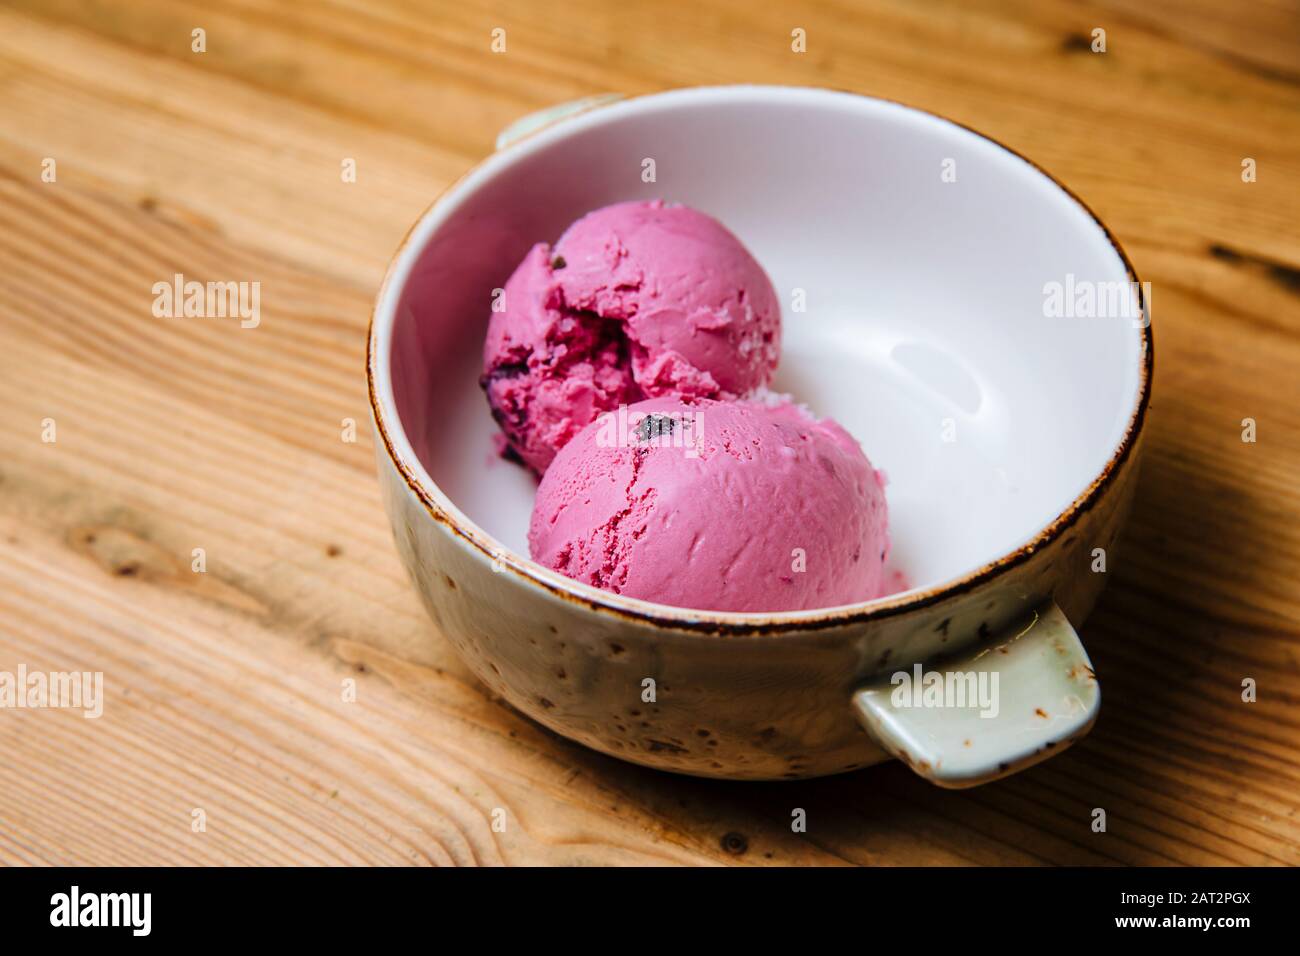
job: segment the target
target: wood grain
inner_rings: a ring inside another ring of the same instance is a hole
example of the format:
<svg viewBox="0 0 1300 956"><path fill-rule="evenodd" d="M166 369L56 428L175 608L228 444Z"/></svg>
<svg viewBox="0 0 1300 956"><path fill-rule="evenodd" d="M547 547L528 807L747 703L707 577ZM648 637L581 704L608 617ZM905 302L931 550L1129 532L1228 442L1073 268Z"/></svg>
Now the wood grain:
<svg viewBox="0 0 1300 956"><path fill-rule="evenodd" d="M104 3L39 0L0 7L0 670L103 670L108 701L98 721L62 710L0 710L0 863L413 863L1300 864L1300 230L1300 11L1294 3L1082 2L752 4L736 0L551 4L232 0ZM1084 633L1107 692L1092 736L1064 756L1006 782L959 794L932 789L898 765L802 784L744 785L677 778L621 764L552 736L486 695L423 615L394 554L374 479L361 360L369 305L391 250L430 198L490 149L497 130L529 110L590 93L753 81L830 86L896 98L978 127L1052 169L1110 224L1153 289L1158 368L1139 500L1107 593ZM262 323L153 317L151 286L179 272L192 279L262 282ZM492 28L507 29L507 53L490 53ZM1108 31L1105 55L1087 48L1094 27ZM808 833L790 832L792 809L808 811ZM807 29L808 53L790 51L793 28ZM1258 681L1258 703L1240 701L1244 677ZM1242 158L1257 159L1258 182L1242 183ZM190 52L193 28L207 30L207 53ZM1244 417L1258 420L1258 442L1241 442ZM1107 809L1107 833L1090 830L1095 807ZM340 162L356 159L357 182L341 182ZM191 549L202 547L208 572L191 572ZM57 182L41 181L44 158L57 160ZM56 420L57 442L42 442L42 420ZM354 444L340 439L346 418L359 423ZM206 832L191 831L192 810L206 811Z"/></svg>

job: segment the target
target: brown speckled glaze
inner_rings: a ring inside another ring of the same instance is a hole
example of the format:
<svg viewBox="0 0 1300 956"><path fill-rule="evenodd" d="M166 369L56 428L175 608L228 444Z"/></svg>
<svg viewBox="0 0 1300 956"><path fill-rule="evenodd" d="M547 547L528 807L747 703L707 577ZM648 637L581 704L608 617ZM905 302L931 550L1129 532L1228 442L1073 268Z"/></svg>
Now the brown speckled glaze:
<svg viewBox="0 0 1300 956"><path fill-rule="evenodd" d="M858 724L848 702L865 678L974 645L983 634L997 634L1051 596L1075 623L1082 621L1098 597L1106 575L1090 573L1092 548L1112 548L1133 496L1137 456L1131 456L1111 474L1106 494L1077 516L1070 529L994 577L908 611L810 630L759 628L748 634L714 634L597 611L580 601L553 593L507 568L494 571L492 558L427 511L378 443L386 501L401 556L431 618L481 681L524 713L557 732L602 752L644 765L696 775L746 779L791 779L838 773L887 759ZM657 701L642 701L644 678L655 680Z"/></svg>
<svg viewBox="0 0 1300 956"><path fill-rule="evenodd" d="M701 776L741 779L795 779L847 771L889 759L860 726L850 705L855 692L870 678L998 640L1029 613L1052 599L1076 626L1088 615L1107 577L1090 571L1093 548L1112 550L1133 498L1152 372L1153 344L1149 327L1143 330L1140 393L1126 434L1107 465L1070 507L1030 542L956 581L861 607L815 615L696 615L671 609L632 610L589 589L564 583L514 554L495 552L490 538L447 512L395 449L377 394L377 381L385 377L372 328L368 369L380 479L400 555L431 618L481 681L524 713L558 733L613 756L648 766ZM1110 239L1133 281L1138 278L1114 238ZM654 680L655 701L643 700L645 679ZM390 294L391 270L379 298Z"/></svg>

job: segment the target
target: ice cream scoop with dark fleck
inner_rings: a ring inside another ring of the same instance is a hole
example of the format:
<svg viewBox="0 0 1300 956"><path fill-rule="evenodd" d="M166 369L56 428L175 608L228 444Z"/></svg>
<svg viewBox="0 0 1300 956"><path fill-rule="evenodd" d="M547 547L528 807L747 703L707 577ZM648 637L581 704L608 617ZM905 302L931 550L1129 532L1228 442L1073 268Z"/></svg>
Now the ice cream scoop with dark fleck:
<svg viewBox="0 0 1300 956"><path fill-rule="evenodd" d="M569 577L619 594L693 609L762 612L809 609L864 602L883 595L890 583L885 572L889 540L884 481L853 438L831 419L820 419L788 401L719 401L660 398L632 405L622 417L610 412L587 426L560 451L539 484L529 532L531 558Z"/></svg>
<svg viewBox="0 0 1300 956"><path fill-rule="evenodd" d="M625 202L596 210L572 224L552 249L544 243L533 246L505 285L499 310L492 313L485 345L482 383L503 437L503 451L516 456L540 476L559 450L601 412L649 398L676 397L730 400L747 396L768 383L780 357L780 307L768 275L738 239L716 220L690 207L653 202Z"/></svg>

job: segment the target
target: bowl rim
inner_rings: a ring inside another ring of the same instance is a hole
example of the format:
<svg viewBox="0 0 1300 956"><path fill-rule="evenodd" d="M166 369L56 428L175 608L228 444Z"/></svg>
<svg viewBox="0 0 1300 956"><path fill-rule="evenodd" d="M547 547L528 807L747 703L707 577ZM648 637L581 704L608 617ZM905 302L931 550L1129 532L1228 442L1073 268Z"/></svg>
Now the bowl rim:
<svg viewBox="0 0 1300 956"><path fill-rule="evenodd" d="M1154 344L1149 311L1141 282L1125 250L1099 216L1065 184L1033 160L973 127L942 115L889 98L823 87L752 84L737 84L671 89L593 104L524 135L478 161L436 196L408 229L391 258L371 311L367 337L366 374L372 418L388 459L431 518L525 585L540 587L550 595L605 615L645 625L719 636L740 637L823 630L883 619L934 605L970 592L1021 563L1060 537L1099 501L1136 449L1145 425L1154 368ZM380 371L380 338L383 333L387 359L398 299L416 259L411 251L417 232L426 242L434 230L426 225L458 188L492 161L545 140L558 139L576 118L628 108L645 101L758 92L763 95L811 94L871 101L911 111L971 133L1031 167L1062 191L1099 227L1137 290L1142 319L1137 398L1124 433L1107 462L1072 502L1024 544L962 575L927 587L852 605L788 612L732 612L680 608L615 594L558 574L506 547L473 522L438 487L415 456L398 415L387 367ZM386 421L385 398L390 406L395 429ZM394 432L400 435L404 449L395 446ZM380 396L379 380L387 386L387 395Z"/></svg>

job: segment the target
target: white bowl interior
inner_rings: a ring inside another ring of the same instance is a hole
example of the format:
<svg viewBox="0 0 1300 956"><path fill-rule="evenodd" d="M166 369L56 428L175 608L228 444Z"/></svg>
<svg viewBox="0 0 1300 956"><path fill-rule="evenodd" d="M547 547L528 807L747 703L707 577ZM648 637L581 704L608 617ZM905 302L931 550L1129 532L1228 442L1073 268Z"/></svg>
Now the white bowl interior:
<svg viewBox="0 0 1300 956"><path fill-rule="evenodd" d="M1101 471L1120 443L1139 399L1142 336L1133 318L1053 318L1044 313L1046 283L1129 283L1126 267L1102 229L1080 205L1035 168L992 142L946 121L890 103L826 91L754 87L679 91L620 103L564 122L494 156L451 190L419 225L399 260L375 318L380 342L390 342L392 399L404 437L431 479L465 516L507 547L527 557L526 532L536 483L522 468L495 456L491 420L478 380L490 299L533 242L554 241L570 222L589 210L620 200L658 198L693 205L726 223L765 266L783 302L784 349L776 386L844 424L887 476L895 564L912 587L929 587L960 576L1022 546L1067 509ZM643 182L644 160L653 158L656 182ZM802 290L806 310L794 311L795 290Z"/></svg>

